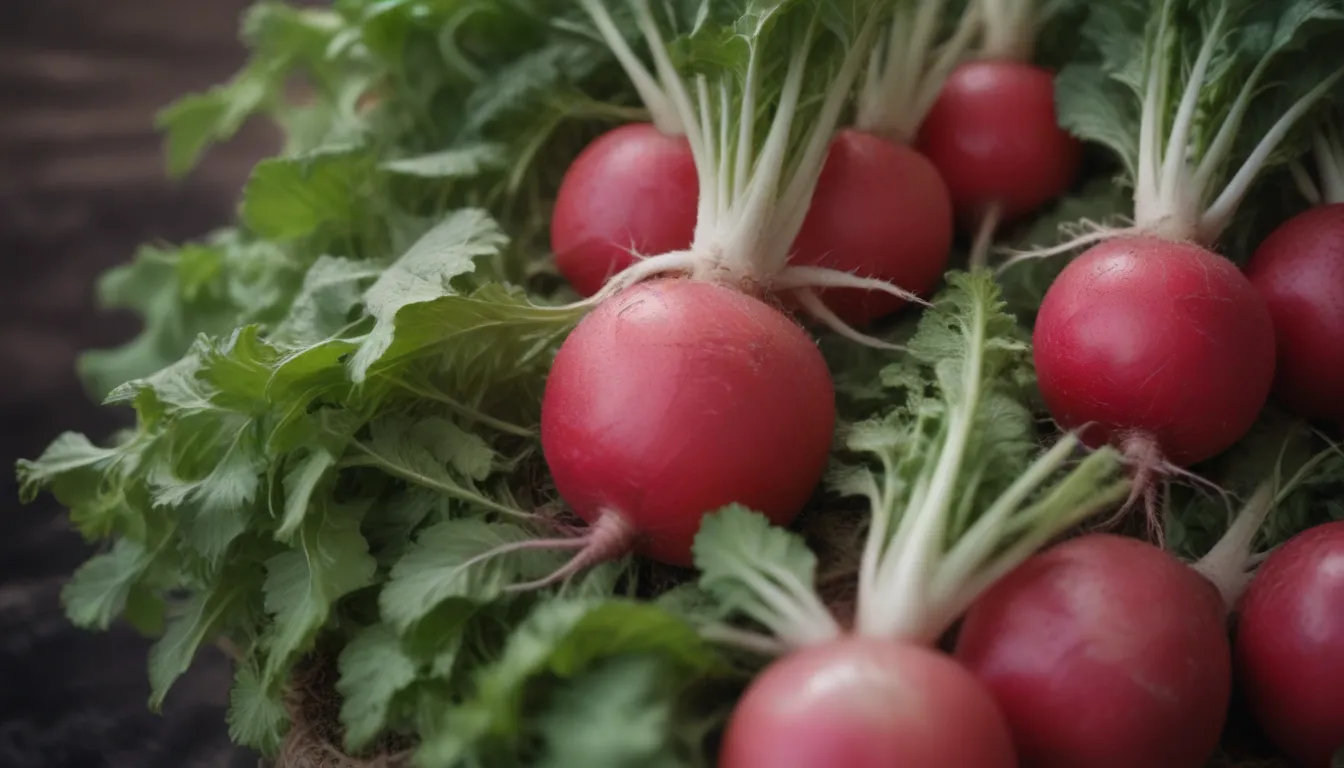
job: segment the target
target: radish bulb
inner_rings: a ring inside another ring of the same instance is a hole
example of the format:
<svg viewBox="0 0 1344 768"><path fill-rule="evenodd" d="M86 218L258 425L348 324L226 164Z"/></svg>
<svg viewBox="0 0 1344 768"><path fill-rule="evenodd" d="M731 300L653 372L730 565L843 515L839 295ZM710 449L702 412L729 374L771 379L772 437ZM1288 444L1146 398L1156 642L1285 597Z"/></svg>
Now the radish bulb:
<svg viewBox="0 0 1344 768"><path fill-rule="evenodd" d="M947 184L957 214L979 232L972 258L983 262L997 226L1030 213L1062 194L1076 176L1081 157L1081 143L1060 126L1056 115L1053 73L1032 64L1038 17L1035 0L977 0L984 20L982 43L974 58L959 65L950 75L920 129L917 146L937 168Z"/></svg>
<svg viewBox="0 0 1344 768"><path fill-rule="evenodd" d="M1093 245L1060 274L1046 294L1035 327L1034 350L1041 391L1052 414L1063 427L1081 429L1088 444L1110 443L1124 450L1138 477L1132 502L1144 501L1153 535L1160 536L1157 481L1228 449L1248 431L1268 397L1275 368L1274 328L1266 304L1241 272L1210 250L1230 223L1252 182L1271 161L1291 128L1335 85L1344 69L1323 80L1268 80L1267 73L1310 17L1287 8L1279 10L1282 42L1266 52L1226 51L1224 44L1247 7L1223 1L1187 15L1184 0L1160 0L1157 18L1132 18L1143 40L1138 67L1131 67L1132 54L1110 45L1116 59L1104 64L1125 86L1096 81L1096 65L1071 65L1059 77L1061 116L1065 124L1120 151L1135 180L1133 225L1120 229L1101 227L1059 246L1021 256L1038 257ZM1292 103L1251 150L1235 173L1227 174L1244 117L1253 99L1287 90ZM1125 132L1095 120L1098 98L1114 98L1118 116L1131 111L1135 84L1125 79L1132 68L1139 75L1140 119ZM1108 14L1088 28L1100 39L1113 39L1117 15Z"/></svg>
<svg viewBox="0 0 1344 768"><path fill-rule="evenodd" d="M567 170L559 186L550 225L551 245L559 272L582 297L594 295L610 277L633 264L639 254L657 254L689 248L694 232L698 191L696 165L681 116L670 99L668 84L651 75L623 38L601 0L579 0L652 116L652 122L623 125L598 137L583 150Z"/></svg>
<svg viewBox="0 0 1344 768"><path fill-rule="evenodd" d="M1344 640L1344 552L1344 522L1334 522L1307 529L1275 549L1259 568L1242 601L1234 648L1236 674L1258 723L1276 745L1306 768L1331 768L1331 759L1344 749Z"/></svg>
<svg viewBox="0 0 1344 768"><path fill-rule="evenodd" d="M1007 719L1023 764L1047 768L1085 766L1092 768L1202 768L1216 749L1225 721L1232 687L1232 653L1227 634L1227 618L1251 582L1254 545L1264 522L1329 454L1325 451L1306 462L1282 488L1274 479L1263 481L1217 543L1197 562L1187 565L1160 548L1139 540L1102 533L1073 538L1028 560L984 594L968 612L957 637L954 654L990 691Z"/></svg>
<svg viewBox="0 0 1344 768"><path fill-rule="evenodd" d="M690 566L692 541L706 513L733 503L749 504L784 526L800 512L825 472L835 421L835 396L830 376L816 344L794 321L766 302L775 292L820 286L874 288L913 298L893 285L821 268L793 268L786 263L840 114L878 23L876 10L829 12L821 25L817 7L799 3L764 12L754 9L716 31L717 17L696 27L709 43L728 40L733 54L745 54L744 67L727 66L711 80L713 56L690 84L677 72L647 0L632 0L637 22L651 50L662 91L678 116L694 157L699 189L694 237L688 248L646 256L612 277L584 306L593 308L560 346L542 400L541 439L544 456L561 497L588 526L580 535L510 544L508 548L551 548L575 552L570 561L545 578L510 589L532 589L556 583L591 565L635 552L671 565ZM835 330L856 340L890 348L836 320ZM787 61L775 79L765 80L763 61ZM599 20L606 11L591 0L585 4Z"/></svg>
<svg viewBox="0 0 1344 768"><path fill-rule="evenodd" d="M956 29L940 47L937 33L946 0L897 4L885 41L874 50L858 99L855 125L839 132L831 143L809 210L793 247L792 265L824 267L885 281L922 296L934 289L947 267L953 236L953 209L947 186L934 164L911 145L947 76L973 41L980 18L974 6L960 18ZM871 290L827 289L801 292L797 298L812 315L824 318L833 313L851 325L862 325L894 312L906 303L900 296Z"/></svg>
<svg viewBox="0 0 1344 768"><path fill-rule="evenodd" d="M893 398L912 405L848 429L848 448L871 461L836 471L835 490L868 499L871 517L859 567L855 626L843 629L823 604L813 585L816 559L800 537L737 505L705 518L693 548L702 589L756 626L714 625L704 628L707 637L781 658L766 667L738 702L724 737L718 765L733 768L770 764L807 768L885 768L896 765L996 768L1018 765L1007 727L985 688L933 646L980 593L1065 529L1124 498L1128 491L1117 452L1105 448L1068 467L1080 443L1071 435L1037 457L1029 413L1011 384L1026 353L987 273L949 275L950 289L923 317L895 383L936 380L937 386Z"/></svg>
<svg viewBox="0 0 1344 768"><path fill-rule="evenodd" d="M1344 430L1344 352L1344 278L1344 131L1339 124L1325 123L1315 136L1315 153L1319 168L1320 188L1309 182L1305 191L1315 206L1283 223L1261 244L1246 267L1246 275L1263 298L1273 319L1277 350L1276 393L1288 408L1307 419L1327 421Z"/></svg>

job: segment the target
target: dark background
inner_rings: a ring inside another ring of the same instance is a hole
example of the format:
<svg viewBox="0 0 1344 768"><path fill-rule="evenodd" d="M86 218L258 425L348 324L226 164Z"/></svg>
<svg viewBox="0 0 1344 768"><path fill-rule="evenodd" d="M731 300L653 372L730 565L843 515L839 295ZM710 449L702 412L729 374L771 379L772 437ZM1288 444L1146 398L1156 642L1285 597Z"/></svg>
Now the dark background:
<svg viewBox="0 0 1344 768"><path fill-rule="evenodd" d="M72 628L57 603L61 584L89 552L50 497L20 507L11 468L16 458L36 456L57 433L69 429L100 437L129 420L129 413L98 407L88 399L74 373L75 356L84 348L116 345L136 332L135 319L98 310L94 298L95 279L104 269L129 259L138 243L196 238L231 219L239 187L257 158L272 149L272 136L256 126L228 146L213 152L198 171L182 183L167 181L152 116L161 106L186 91L203 89L228 77L243 60L235 29L244 0L0 0L0 392L3 486L0 490L0 768L178 768L256 766L256 757L231 749L223 720L230 673L219 654L203 652L194 669L178 683L160 716L147 712L146 641L125 627L97 635Z"/></svg>

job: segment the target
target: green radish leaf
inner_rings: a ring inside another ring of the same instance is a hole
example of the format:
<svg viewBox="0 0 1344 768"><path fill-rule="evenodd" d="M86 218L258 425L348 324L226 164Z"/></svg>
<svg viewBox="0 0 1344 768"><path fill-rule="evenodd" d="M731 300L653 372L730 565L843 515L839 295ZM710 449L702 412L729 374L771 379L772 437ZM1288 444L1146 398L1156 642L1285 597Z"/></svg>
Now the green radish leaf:
<svg viewBox="0 0 1344 768"><path fill-rule="evenodd" d="M278 750L285 731L290 727L290 717L284 706L279 692L264 685L256 669L249 663L243 663L238 668L230 696L230 704L227 717L230 737L235 743L253 748L266 754L273 754Z"/></svg>
<svg viewBox="0 0 1344 768"><path fill-rule="evenodd" d="M418 677L418 663L404 651L401 640L389 626L380 624L366 628L352 638L341 653L339 661L340 678L335 687L342 698L341 721L346 727L345 746L355 753L361 752L387 725L394 697L412 685Z"/></svg>

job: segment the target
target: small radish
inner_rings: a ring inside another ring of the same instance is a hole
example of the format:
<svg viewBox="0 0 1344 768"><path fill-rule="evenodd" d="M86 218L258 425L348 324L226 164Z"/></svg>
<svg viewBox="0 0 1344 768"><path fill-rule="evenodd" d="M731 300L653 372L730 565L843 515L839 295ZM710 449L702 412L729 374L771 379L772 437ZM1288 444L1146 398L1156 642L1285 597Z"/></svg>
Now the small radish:
<svg viewBox="0 0 1344 768"><path fill-rule="evenodd" d="M1228 226L1252 182L1267 165L1292 126L1337 82L1344 70L1308 88L1263 137L1220 192L1215 188L1237 143L1241 120L1252 99L1288 86L1260 84L1268 60L1252 52L1233 84L1222 81L1240 69L1214 57L1235 21L1221 4L1198 25L1188 25L1176 0L1162 0L1158 17L1128 19L1141 27L1144 42L1134 67L1135 52L1111 45L1105 70L1136 74L1138 82L1116 73L1125 86L1096 82L1096 66L1072 65L1060 74L1062 122L1119 150L1135 178L1134 225L1123 229L1100 227L1065 244L1022 257L1064 253L1084 244L1095 246L1065 268L1046 293L1033 334L1040 389L1053 416L1066 428L1085 426L1088 442L1108 441L1123 448L1137 470L1136 496L1145 499L1151 527L1159 535L1156 479L1223 452L1246 434L1267 399L1275 370L1274 328L1267 306L1239 269L1209 250ZM1142 99L1135 151L1130 155L1115 126L1096 120L1097 99L1114 98L1116 114L1128 114L1136 88ZM1280 34L1289 35L1309 17L1284 10ZM1232 105L1205 96L1212 93L1235 95ZM1129 18L1106 16L1106 26Z"/></svg>
<svg viewBox="0 0 1344 768"><path fill-rule="evenodd" d="M629 78L651 116L653 122L624 125L601 135L584 149L566 171L558 190L551 221L551 245L559 271L581 297L596 294L610 277L632 265L639 255L658 254L688 249L694 236L698 195L698 180L695 160L681 114L671 100L665 87L648 72L621 34L599 0L579 0L601 36Z"/></svg>
<svg viewBox="0 0 1344 768"><path fill-rule="evenodd" d="M869 463L837 472L835 489L869 499L871 519L860 562L854 626L846 632L823 605L814 585L816 559L800 536L771 525L766 517L734 505L705 519L694 549L702 589L770 633L717 624L704 628L706 636L747 649L783 655L757 677L737 704L725 731L718 764L724 768L785 765L795 768L888 768L897 764L938 768L1007 768L1018 765L1007 727L985 688L934 648L951 624L987 588L1063 530L1123 499L1129 489L1116 451L1098 450L1066 473L1065 469L1080 443L1071 435L1039 457L1032 448L1030 413L1015 398L1008 372L1025 356L988 273L949 275L950 290L925 315L908 349L920 367L916 375L934 377L939 391L908 411L853 426L849 433L849 448L868 455Z"/></svg>
<svg viewBox="0 0 1344 768"><path fill-rule="evenodd" d="M671 134L650 123L633 123L608 131L586 147L568 168L558 191L551 222L551 246L560 272L580 296L595 295L609 277L634 263L637 254L659 254L688 248L693 238L698 194L696 171L690 147L684 136Z"/></svg>
<svg viewBox="0 0 1344 768"><path fill-rule="evenodd" d="M782 525L800 513L825 471L836 416L833 384L816 344L793 320L763 300L773 292L838 287L877 288L908 299L915 297L885 283L827 269L791 267L787 261L841 113L877 26L877 10L850 8L853 18L832 13L826 26L815 25L817 8L805 3L733 21L721 36L700 25L708 40L748 41L746 71L729 65L711 82L705 66L697 69L694 90L676 70L648 3L637 0L631 5L653 55L658 82L631 56L626 69L657 93L645 102L669 105L686 129L698 179L695 233L689 248L648 255L612 277L583 307L595 307L559 347L542 399L541 439L544 455L559 494L590 526L581 536L511 543L483 556L519 549L572 549L574 558L547 577L509 589L531 589L555 583L590 565L634 551L670 565L690 566L692 541L705 513L735 502L754 505ZM766 55L787 59L778 90L765 90L758 72ZM600 2L584 0L600 29L614 26ZM890 347L835 320L836 331L865 343ZM758 136L757 119L773 110L769 128ZM613 50L626 45L613 30ZM839 46L821 39L840 34Z"/></svg>
<svg viewBox="0 0 1344 768"><path fill-rule="evenodd" d="M758 300L732 289L689 279L666 279L637 285L603 303L583 319L563 345L549 374L541 418L542 445L559 493L592 528L593 538L614 527L618 545L664 562L687 566L700 517L684 510L707 511L736 501L759 510L775 521L786 525L807 501L826 466L835 419L835 400L830 374L815 342L789 318ZM593 548L593 557L609 554Z"/></svg>
<svg viewBox="0 0 1344 768"><path fill-rule="evenodd" d="M1344 427L1344 312L1344 136L1336 126L1319 133L1316 146L1322 181L1322 191L1311 190L1311 200L1321 204L1284 222L1259 247L1246 267L1246 274L1266 302L1274 323L1277 351L1276 393L1286 406L1305 418L1323 420Z"/></svg>
<svg viewBox="0 0 1344 768"><path fill-rule="evenodd" d="M1077 174L1083 145L1060 126L1056 116L1053 73L1031 64L1036 30L1036 3L1032 0L977 0L985 17L983 43L975 60L962 63L949 76L920 130L917 147L933 162L945 180L959 216L977 228L1019 218L1062 194Z"/></svg>
<svg viewBox="0 0 1344 768"><path fill-rule="evenodd" d="M1215 750L1225 722L1231 691L1231 651L1227 635L1227 615L1247 584L1252 545L1265 518L1285 494L1275 495L1269 482L1262 485L1217 545L1197 563L1188 566L1158 547L1139 540L1107 534L1091 534L1069 540L1031 558L981 596L967 614L958 633L954 655L988 687L1009 722L1022 763L1041 768L1202 768Z"/></svg>
<svg viewBox="0 0 1344 768"><path fill-rule="evenodd" d="M1344 627L1344 521L1314 527L1294 537L1273 551L1259 568L1242 601L1234 646L1235 670L1250 707L1263 730L1276 745L1306 768L1330 768L1332 758L1344 749Z"/></svg>
<svg viewBox="0 0 1344 768"><path fill-rule="evenodd" d="M939 50L933 49L946 0L897 6L884 48L875 53L859 97L854 126L837 134L831 147L789 262L801 266L822 266L891 283L921 296L932 290L947 267L954 233L953 204L945 182L929 159L911 146L947 75L970 44L977 29L978 16L970 11L962 16L957 29ZM823 317L830 311L850 325L862 325L893 312L905 304L898 296L851 289L805 293L799 297L810 312Z"/></svg>

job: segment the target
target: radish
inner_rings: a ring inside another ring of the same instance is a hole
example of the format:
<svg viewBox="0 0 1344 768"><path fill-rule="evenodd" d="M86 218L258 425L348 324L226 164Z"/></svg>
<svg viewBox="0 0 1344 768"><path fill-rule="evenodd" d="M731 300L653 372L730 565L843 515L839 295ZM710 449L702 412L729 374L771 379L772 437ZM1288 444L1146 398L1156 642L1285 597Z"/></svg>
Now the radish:
<svg viewBox="0 0 1344 768"><path fill-rule="evenodd" d="M742 70L731 66L712 87L707 75L698 74L693 91L676 72L646 0L633 0L636 19L651 48L666 102L676 108L695 157L699 191L695 237L689 249L642 257L580 305L596 307L561 344L543 394L541 432L543 453L560 495L589 526L582 536L514 542L481 557L519 549L564 549L576 552L568 563L539 581L510 587L522 591L555 583L590 565L635 551L671 565L690 565L693 538L705 513L734 502L756 505L776 522L787 525L801 510L825 471L835 419L834 389L819 349L792 320L762 300L775 293L819 287L865 287L915 298L891 285L821 268L788 266L788 250L801 224L829 142L876 25L877 13L851 20L854 33L844 40L831 39L838 16L828 12L827 36L817 35L819 8L802 2L755 9L733 24L733 38L707 29L708 40L731 39L734 53L746 52ZM762 63L771 54L788 60L780 81L762 83ZM875 345L888 346L830 318L838 333ZM774 109L763 138L757 135L757 115Z"/></svg>
<svg viewBox="0 0 1344 768"><path fill-rule="evenodd" d="M1316 149L1322 183L1320 191L1312 185L1306 190L1315 207L1283 223L1260 245L1247 266L1246 275L1267 303L1275 329L1277 354L1276 393L1286 406L1303 417L1328 421L1344 428L1344 343L1344 135L1334 126L1317 134Z"/></svg>
<svg viewBox="0 0 1344 768"><path fill-rule="evenodd" d="M988 687L1009 723L1022 762L1042 768L1086 766L1090 768L1201 768L1214 752L1224 726L1232 685L1232 653L1227 635L1227 617L1251 582L1252 552L1263 523L1331 453L1327 450L1306 461L1282 488L1273 479L1262 482L1219 541L1198 562L1187 565L1160 548L1139 540L1099 533L1068 540L1030 559L983 594L969 610L959 630L954 655Z"/></svg>
<svg viewBox="0 0 1344 768"><path fill-rule="evenodd" d="M653 117L653 122L623 125L604 134L588 145L568 168L559 186L550 226L551 245L559 271L580 296L593 296L610 276L632 265L637 254L662 253L689 248L694 233L698 187L695 162L680 116L661 88L635 56L598 0L580 0Z"/></svg>
<svg viewBox="0 0 1344 768"><path fill-rule="evenodd" d="M608 131L586 147L566 171L558 192L551 222L551 245L559 271L580 296L595 295L610 276L632 265L639 253L661 253L688 248L693 236L698 191L694 161L685 137L670 134L649 123L633 123Z"/></svg>
<svg viewBox="0 0 1344 768"><path fill-rule="evenodd" d="M1135 499L1144 497L1151 525L1157 531L1156 478L1222 453L1247 432L1269 395L1275 364L1273 326L1267 306L1242 273L1209 249L1229 224L1246 192L1292 127L1339 80L1339 72L1307 89L1274 123L1215 198L1216 184L1237 142L1241 121L1254 97L1288 87L1260 83L1271 60L1294 40L1294 31L1313 16L1286 7L1272 48L1243 63L1224 48L1238 19L1227 0L1189 16L1182 0L1158 0L1156 19L1135 18L1145 28L1140 67L1132 67L1132 50L1110 41L1119 88L1097 83L1095 66L1075 65L1060 75L1062 117L1066 123L1119 149L1135 176L1134 225L1121 229L1100 227L1069 242L1029 255L1040 256L1095 245L1059 274L1042 303L1033 336L1040 389L1053 417L1066 429L1083 429L1087 443L1120 445L1136 469ZM1137 146L1131 155L1121 128L1096 119L1097 100L1114 91L1118 102L1107 107L1123 117L1135 92L1142 94ZM1204 96L1225 85L1236 96L1230 106Z"/></svg>
<svg viewBox="0 0 1344 768"><path fill-rule="evenodd" d="M631 533L639 553L663 562L691 566L690 551L701 513L736 500L786 525L808 500L826 466L835 419L834 391L829 372L816 344L789 318L757 299L725 287L694 280L666 279L638 284L606 302L584 318L559 351L549 377L542 412L542 445L559 493L592 527L590 556L601 559L607 554L598 538L608 534L623 545Z"/></svg>
<svg viewBox="0 0 1344 768"><path fill-rule="evenodd" d="M896 765L960 768L997 768L1017 765L1008 729L985 688L932 647L959 615L985 589L1060 532L1125 497L1128 488L1117 452L1103 448L1065 473L1064 468L1080 444L1072 435L1037 457L1029 412L1012 397L1012 371L1026 356L987 273L949 275L950 289L924 316L909 349L917 367L905 381L937 380L930 393L919 392L890 416L851 426L847 442L850 449L873 457L872 465L838 470L836 490L868 498L872 516L859 565L855 627L846 632L823 605L812 584L816 560L800 537L739 506L708 516L695 539L695 559L702 589L769 632L719 624L704 628L706 636L738 647L783 656L760 673L737 704L725 732L718 764L724 768L782 764L797 768L885 768Z"/></svg>
<svg viewBox="0 0 1344 768"><path fill-rule="evenodd" d="M1331 760L1344 745L1344 620L1344 521L1314 527L1294 537L1273 551L1259 568L1242 601L1234 646L1236 671L1240 685L1245 687L1247 701L1262 729L1279 748L1307 768L1329 768Z"/></svg>
<svg viewBox="0 0 1344 768"><path fill-rule="evenodd" d="M873 53L859 99L854 127L840 132L832 142L806 218L794 244L793 265L826 267L888 282L921 296L934 288L947 267L953 236L953 208L946 184L931 161L910 145L948 74L972 41L980 16L973 10L963 16L954 34L936 51L934 43L945 0L929 0L897 5L885 45ZM850 325L862 325L897 310L905 303L899 296L868 290L825 290L816 295L804 292L799 298L813 314L830 310Z"/></svg>
<svg viewBox="0 0 1344 768"><path fill-rule="evenodd" d="M1060 126L1055 113L1053 73L1032 64L1036 19L1036 3L1032 0L978 0L984 16L984 41L976 59L961 64L952 72L921 127L917 146L935 165L946 182L958 215L978 229L984 230L979 239L986 244L1000 221L1012 220L1032 212L1064 192L1077 173L1083 145Z"/></svg>

